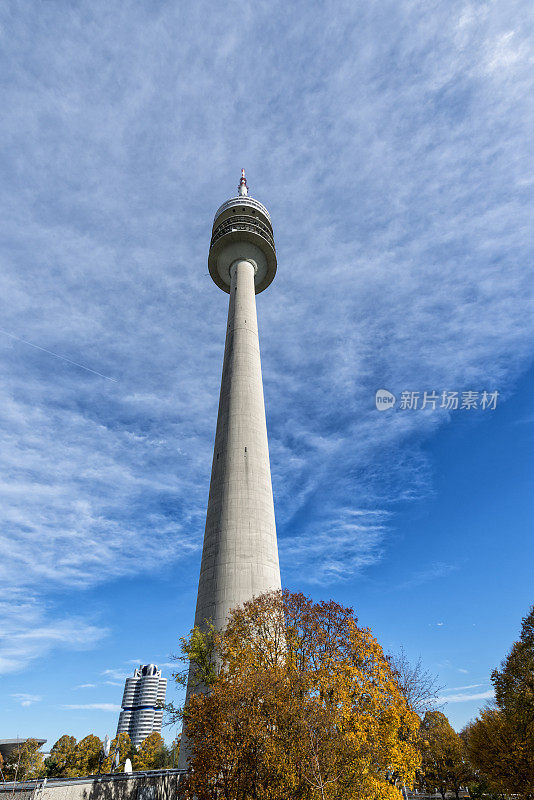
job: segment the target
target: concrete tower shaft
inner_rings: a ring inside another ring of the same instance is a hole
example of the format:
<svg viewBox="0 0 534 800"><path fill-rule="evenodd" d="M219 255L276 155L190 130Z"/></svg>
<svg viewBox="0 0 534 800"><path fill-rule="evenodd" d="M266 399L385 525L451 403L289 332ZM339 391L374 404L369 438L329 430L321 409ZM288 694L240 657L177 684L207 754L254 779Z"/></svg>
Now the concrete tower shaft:
<svg viewBox="0 0 534 800"><path fill-rule="evenodd" d="M263 392L255 299L255 266L249 259L235 259L230 268L230 294L228 320L218 416L195 623L201 626L205 620L211 620L216 627L222 628L232 608L268 590L281 588Z"/></svg>
<svg viewBox="0 0 534 800"><path fill-rule="evenodd" d="M195 625L202 626L208 619L218 628L224 627L231 609L268 590L281 588L261 370L255 296L270 284L276 272L276 255L271 220L266 208L249 195L243 170L237 197L225 202L215 214L208 262L210 272L216 284L230 295L224 358L209 496L195 620Z"/></svg>

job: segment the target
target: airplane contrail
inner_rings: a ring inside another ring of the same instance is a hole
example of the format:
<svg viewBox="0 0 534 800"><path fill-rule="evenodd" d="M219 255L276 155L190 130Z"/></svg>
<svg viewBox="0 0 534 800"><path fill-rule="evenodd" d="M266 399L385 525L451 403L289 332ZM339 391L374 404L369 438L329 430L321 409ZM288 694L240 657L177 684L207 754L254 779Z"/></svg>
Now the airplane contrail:
<svg viewBox="0 0 534 800"><path fill-rule="evenodd" d="M35 344L21 338L2 329L0 329L0 333L5 335L12 339L16 340L34 348L42 351L55 357L65 361L80 368L110 381L117 382L117 379L110 377L61 355Z"/></svg>

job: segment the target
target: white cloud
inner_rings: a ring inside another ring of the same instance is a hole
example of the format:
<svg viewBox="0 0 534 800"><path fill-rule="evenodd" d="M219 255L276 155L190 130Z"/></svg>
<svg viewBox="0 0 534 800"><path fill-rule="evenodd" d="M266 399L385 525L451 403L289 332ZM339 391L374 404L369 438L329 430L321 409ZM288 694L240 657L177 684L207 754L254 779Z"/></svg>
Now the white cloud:
<svg viewBox="0 0 534 800"><path fill-rule="evenodd" d="M287 569L306 576L306 580L311 583L322 583L345 579L376 561L380 554L389 516L388 512L358 510L345 508L338 512L338 518L314 520L303 536L287 537L280 542L281 560L287 565Z"/></svg>
<svg viewBox="0 0 534 800"><path fill-rule="evenodd" d="M431 581L440 579L447 576L459 568L457 564L453 564L441 562L437 562L424 569L420 570L407 580L401 584L401 588L411 588Z"/></svg>
<svg viewBox="0 0 534 800"><path fill-rule="evenodd" d="M5 243L0 256L0 290L4 303L4 331L118 381L113 383L9 337L0 336L0 581L5 593L85 588L126 575L158 570L200 552L222 357L226 297L211 284L205 266L211 214L233 187L245 159L253 193L270 205L280 260L276 283L258 299L272 466L283 575L297 568L302 578L323 583L344 579L376 563L389 544L396 501L413 501L432 493L432 468L420 443L450 421L447 413L376 412L375 389L499 389L503 402L532 357L533 326L531 205L524 195L524 165L531 161L532 73L525 33L511 28L507 10L465 3L459 16L437 7L424 18L413 4L389 3L386 17L329 2L306 10L287 25L285 6L276 3L206 14L204 3L125 16L100 1L66 16L48 3L41 18L23 10L5 38L2 62L12 75L4 100L3 135L9 158L0 203ZM46 607L38 618L4 607L10 632L0 653L0 668L14 670L58 646L90 646L104 634L92 620L62 616L56 622ZM255 72L238 74L243 38L258 55ZM447 575L422 571L412 578L418 583ZM386 44L388 31L395 36L395 69ZM233 135L239 118L243 135Z"/></svg>
<svg viewBox="0 0 534 800"><path fill-rule="evenodd" d="M131 676L132 672L131 671L127 671L121 668L109 668L100 673L110 681L120 682L124 683L124 681L127 677Z"/></svg>
<svg viewBox="0 0 534 800"><path fill-rule="evenodd" d="M476 683L478 684L473 684L464 686L454 687L449 687L446 691L452 692L456 691L456 692L465 690L469 689L478 688L488 684L480 683Z"/></svg>
<svg viewBox="0 0 534 800"><path fill-rule="evenodd" d="M81 684L75 687L75 688L79 689L96 688L97 684L89 683L84 683L86 684Z"/></svg>
<svg viewBox="0 0 534 800"><path fill-rule="evenodd" d="M58 648L81 650L91 648L107 634L106 629L97 626L82 618L73 616L54 619L41 600L30 595L12 590L9 600L5 598L0 601L0 674L18 671L24 668L35 659L44 657L52 650Z"/></svg>
<svg viewBox="0 0 534 800"><path fill-rule="evenodd" d="M107 703L93 703L89 704L66 704L61 706L62 709L67 710L95 710L113 712L118 712L121 710L121 706L115 704Z"/></svg>
<svg viewBox="0 0 534 800"><path fill-rule="evenodd" d="M489 699L494 697L494 693L493 690L488 690L483 692L471 694L456 694L441 696L437 698L438 701L444 703L454 703L469 702Z"/></svg>
<svg viewBox="0 0 534 800"><path fill-rule="evenodd" d="M524 60L528 63L532 64L532 48L530 54L528 47L523 44L517 44L518 40L513 30L500 34L488 49L487 68L489 72L509 70L516 66L519 61Z"/></svg>
<svg viewBox="0 0 534 800"><path fill-rule="evenodd" d="M25 693L15 693L10 696L14 698L20 703L21 706L26 707L31 705L42 700L42 696Z"/></svg>

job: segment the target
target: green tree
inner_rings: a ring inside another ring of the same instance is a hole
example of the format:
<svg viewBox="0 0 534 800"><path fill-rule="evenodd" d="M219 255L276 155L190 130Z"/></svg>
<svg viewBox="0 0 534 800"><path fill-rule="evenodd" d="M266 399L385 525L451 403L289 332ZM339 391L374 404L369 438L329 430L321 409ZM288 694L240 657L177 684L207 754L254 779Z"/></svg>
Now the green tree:
<svg viewBox="0 0 534 800"><path fill-rule="evenodd" d="M172 743L170 746L163 744L158 757L155 762L156 764L155 769L165 769L177 767L180 742L180 735Z"/></svg>
<svg viewBox="0 0 534 800"><path fill-rule="evenodd" d="M476 779L468 783L469 796L470 800L503 800L504 796L502 792L494 790L491 783L490 784L484 776L476 776Z"/></svg>
<svg viewBox="0 0 534 800"><path fill-rule="evenodd" d="M164 768L168 759L164 742L162 737L158 732L154 732L147 736L143 741L139 747L136 755L133 760L133 767L135 771L152 770Z"/></svg>
<svg viewBox="0 0 534 800"><path fill-rule="evenodd" d="M44 771L43 759L42 754L39 750L40 746L36 739L29 738L12 750L5 760L3 767L3 772L5 780L21 781L30 780L41 776Z"/></svg>
<svg viewBox="0 0 534 800"><path fill-rule="evenodd" d="M495 699L498 707L508 714L513 716L523 724L527 735L534 736L534 605L527 616L523 618L520 638L512 647L510 652L502 664L500 670L494 670L492 674L492 680L495 690Z"/></svg>
<svg viewBox="0 0 534 800"><path fill-rule="evenodd" d="M196 626L191 630L189 636L180 638L180 656L173 655L174 660L186 664L185 668L172 674L174 679L180 686L185 688L189 686L194 690L212 685L217 678L217 668L216 649L217 633L213 625L207 623L202 629ZM176 707L170 702L163 706L167 714L170 723L175 723L182 720L182 710Z"/></svg>
<svg viewBox="0 0 534 800"><path fill-rule="evenodd" d="M303 800L319 797L323 800L398 800L399 792L387 782L392 770L411 784L419 759L415 741L419 721L401 693L394 674L377 641L367 629L359 628L352 610L331 602L314 603L303 595L286 592L267 593L234 610L224 632L218 634L209 629L205 635L198 628L182 647L183 657L200 656L192 666L191 679L205 688L192 695L183 713L190 751L190 769L183 787L186 797L206 800L220 795L237 800L277 800L288 797Z"/></svg>
<svg viewBox="0 0 534 800"><path fill-rule="evenodd" d="M68 735L63 735L56 742L51 749L50 756L45 761L46 773L48 777L70 777L76 775L76 763L75 759L76 747L76 738Z"/></svg>
<svg viewBox="0 0 534 800"><path fill-rule="evenodd" d="M502 664L500 670L495 670L492 674L496 704L506 719L506 725L514 745L516 760L514 779L509 785L511 790L527 797L534 794L534 605L527 616L523 618L520 638L512 647L510 652Z"/></svg>
<svg viewBox="0 0 534 800"><path fill-rule="evenodd" d="M71 775L84 776L94 774L98 771L102 749L102 741L96 736L91 734L79 741L75 747L74 762Z"/></svg>
<svg viewBox="0 0 534 800"><path fill-rule="evenodd" d="M422 761L420 780L428 791L437 789L444 799L447 791L453 791L458 799L461 786L465 786L472 776L472 772L462 738L452 728L444 713L437 711L426 712L420 728L419 737Z"/></svg>

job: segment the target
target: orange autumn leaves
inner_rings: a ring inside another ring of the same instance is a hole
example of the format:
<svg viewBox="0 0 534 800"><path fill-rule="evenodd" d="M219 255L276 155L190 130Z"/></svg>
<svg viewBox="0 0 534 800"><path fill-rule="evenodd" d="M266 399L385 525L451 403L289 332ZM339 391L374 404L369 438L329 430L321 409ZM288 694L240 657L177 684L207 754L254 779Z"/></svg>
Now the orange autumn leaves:
<svg viewBox="0 0 534 800"><path fill-rule="evenodd" d="M202 800L219 796L234 800L298 798L387 800L400 797L392 779L411 785L419 760L416 742L419 719L407 704L379 644L367 629L359 628L352 611L332 601L315 603L302 595L285 592L267 593L234 611L224 634L195 630L189 640L183 642L183 654L191 660L196 679L209 689L192 696L183 714L188 733L191 770L181 788L185 795Z"/></svg>

